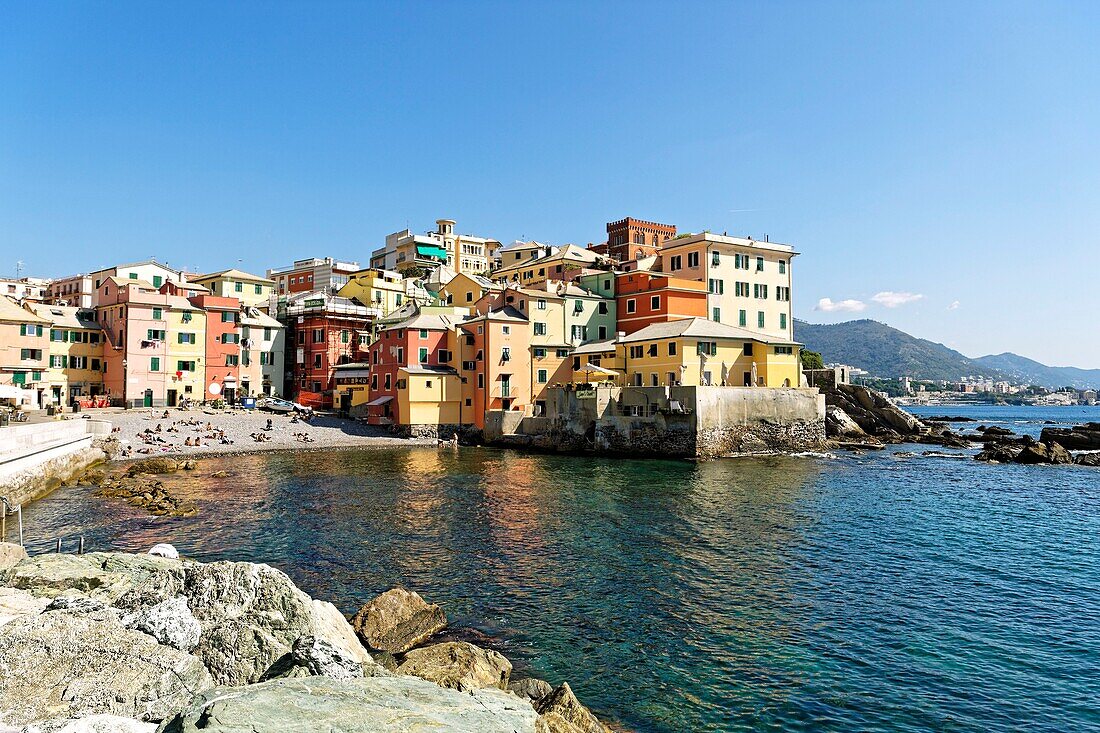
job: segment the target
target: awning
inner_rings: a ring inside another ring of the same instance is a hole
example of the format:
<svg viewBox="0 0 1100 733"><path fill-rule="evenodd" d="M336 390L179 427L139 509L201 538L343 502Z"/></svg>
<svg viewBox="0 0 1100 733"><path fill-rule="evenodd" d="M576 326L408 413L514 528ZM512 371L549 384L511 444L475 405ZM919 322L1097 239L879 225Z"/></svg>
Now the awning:
<svg viewBox="0 0 1100 733"><path fill-rule="evenodd" d="M446 260L447 256L447 251L441 247L433 245L426 245L416 244L416 252L417 256L431 257L442 260Z"/></svg>
<svg viewBox="0 0 1100 733"><path fill-rule="evenodd" d="M619 372L594 364L589 364L575 371L589 373L593 373L619 377Z"/></svg>
<svg viewBox="0 0 1100 733"><path fill-rule="evenodd" d="M375 406L379 406L389 402L394 399L392 395L387 395L375 399L367 403L367 407Z"/></svg>

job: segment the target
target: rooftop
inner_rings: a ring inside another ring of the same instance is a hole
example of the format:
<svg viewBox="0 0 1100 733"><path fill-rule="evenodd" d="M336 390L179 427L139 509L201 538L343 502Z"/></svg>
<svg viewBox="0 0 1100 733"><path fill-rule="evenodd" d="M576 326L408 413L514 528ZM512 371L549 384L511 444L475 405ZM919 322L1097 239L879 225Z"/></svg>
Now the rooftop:
<svg viewBox="0 0 1100 733"><path fill-rule="evenodd" d="M725 339L732 339L773 344L795 344L795 342L735 327L698 317L694 317L651 324L623 338L620 343L628 343L655 340L666 338L687 337Z"/></svg>

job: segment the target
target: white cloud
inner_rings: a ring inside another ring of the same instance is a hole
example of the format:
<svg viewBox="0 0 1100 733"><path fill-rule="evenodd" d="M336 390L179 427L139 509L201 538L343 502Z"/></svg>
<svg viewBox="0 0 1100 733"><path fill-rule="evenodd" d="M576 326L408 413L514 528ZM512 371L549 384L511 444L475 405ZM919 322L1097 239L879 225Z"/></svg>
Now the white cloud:
<svg viewBox="0 0 1100 733"><path fill-rule="evenodd" d="M871 299L874 302L887 308L895 308L921 300L924 296L921 294L916 294L908 292L904 292L882 291L874 295Z"/></svg>
<svg viewBox="0 0 1100 733"><path fill-rule="evenodd" d="M955 310L959 308L960 306L960 301L956 300L955 299L947 308L947 310Z"/></svg>
<svg viewBox="0 0 1100 733"><path fill-rule="evenodd" d="M866 307L866 303L853 299L848 299L835 302L828 298L821 298L814 310L826 312L858 312L863 311Z"/></svg>

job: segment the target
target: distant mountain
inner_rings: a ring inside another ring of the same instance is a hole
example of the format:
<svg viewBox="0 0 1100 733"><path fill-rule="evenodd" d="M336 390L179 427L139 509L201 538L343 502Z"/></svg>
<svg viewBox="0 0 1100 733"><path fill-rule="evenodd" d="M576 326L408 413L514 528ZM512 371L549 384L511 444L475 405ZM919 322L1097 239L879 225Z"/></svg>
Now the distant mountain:
<svg viewBox="0 0 1100 733"><path fill-rule="evenodd" d="M1018 383L1036 384L1052 388L1070 386L1078 389L1091 388L1100 388L1100 369L1084 369L1073 367L1052 367L1010 352L980 357L976 361L1007 375L1011 381Z"/></svg>
<svg viewBox="0 0 1100 733"><path fill-rule="evenodd" d="M864 319L836 324L813 324L795 320L795 339L811 350L820 352L826 362L838 362L866 369L872 376L889 377L906 376L934 380L958 380L965 376L981 375L997 379L1003 378L1000 372L991 365L983 364L941 344L914 337L897 329L870 319Z"/></svg>
<svg viewBox="0 0 1100 733"><path fill-rule="evenodd" d="M826 362L837 362L860 367L879 377L895 377L908 376L922 379L955 381L965 376L980 376L1023 384L1035 384L1053 389L1070 386L1080 389L1089 387L1100 389L1100 369L1089 370L1070 367L1051 367L1012 353L971 358L941 344L915 337L877 321L864 319L836 324L813 324L795 320L795 339L811 350L820 352Z"/></svg>

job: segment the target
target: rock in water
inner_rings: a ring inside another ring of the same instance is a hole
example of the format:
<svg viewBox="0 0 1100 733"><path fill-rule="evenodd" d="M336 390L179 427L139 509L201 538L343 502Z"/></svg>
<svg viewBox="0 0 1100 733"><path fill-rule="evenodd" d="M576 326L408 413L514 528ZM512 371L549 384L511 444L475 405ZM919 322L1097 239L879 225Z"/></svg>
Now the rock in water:
<svg viewBox="0 0 1100 733"><path fill-rule="evenodd" d="M575 696L566 682L533 706L540 715L536 729L540 733L611 733L610 729L598 720Z"/></svg>
<svg viewBox="0 0 1100 733"><path fill-rule="evenodd" d="M993 444L988 446L979 453L975 455L975 460L1003 463L1009 463L1014 461L1019 450L1008 445L1002 444Z"/></svg>
<svg viewBox="0 0 1100 733"><path fill-rule="evenodd" d="M1016 455L1014 462L1024 464L1069 464L1074 462L1072 456L1067 450L1057 443L1036 443L1027 445Z"/></svg>
<svg viewBox="0 0 1100 733"><path fill-rule="evenodd" d="M547 682L543 680L535 678L529 678L516 681L511 681L508 686L508 690L517 695L532 702L533 704L544 698L553 692L554 688Z"/></svg>
<svg viewBox="0 0 1100 733"><path fill-rule="evenodd" d="M397 654L410 650L447 626L446 616L438 605L426 603L418 593L397 588L385 592L362 607L350 621L359 637L369 649Z"/></svg>
<svg viewBox="0 0 1100 733"><path fill-rule="evenodd" d="M45 720L75 718L98 714L107 714L156 722L182 708L196 693L214 684L201 662L192 656L158 644L149 636L126 628L110 614L73 614L63 611L49 611L36 616L25 616L4 626L0 639L0 697L4 702L7 723L22 724Z"/></svg>
<svg viewBox="0 0 1100 733"><path fill-rule="evenodd" d="M176 461L163 457L154 457L140 460L130 465L126 470L127 475L132 476L143 473L150 474L157 474L172 473L177 471L179 467Z"/></svg>
<svg viewBox="0 0 1100 733"><path fill-rule="evenodd" d="M444 687L463 691L488 687L507 689L512 665L503 655L490 650L486 650L466 642L446 642L409 651L398 669L398 673L419 677Z"/></svg>
<svg viewBox="0 0 1100 733"><path fill-rule="evenodd" d="M185 597L175 597L162 602L150 608L137 611L122 620L124 625L150 635L160 643L189 653L198 645L201 633L201 626L189 609Z"/></svg>
<svg viewBox="0 0 1100 733"><path fill-rule="evenodd" d="M1079 454L1074 459L1074 463L1078 465L1094 467L1100 467L1100 453L1090 453L1086 454Z"/></svg>
<svg viewBox="0 0 1100 733"><path fill-rule="evenodd" d="M412 677L381 676L346 680L317 677L275 680L241 688L212 690L199 697L184 711L162 726L163 733L191 733L202 730L211 733L283 733L290 731L337 731L341 733L364 733L428 731L435 733L509 733L535 731L537 715L529 703L501 690L485 689L464 693L446 689Z"/></svg>

